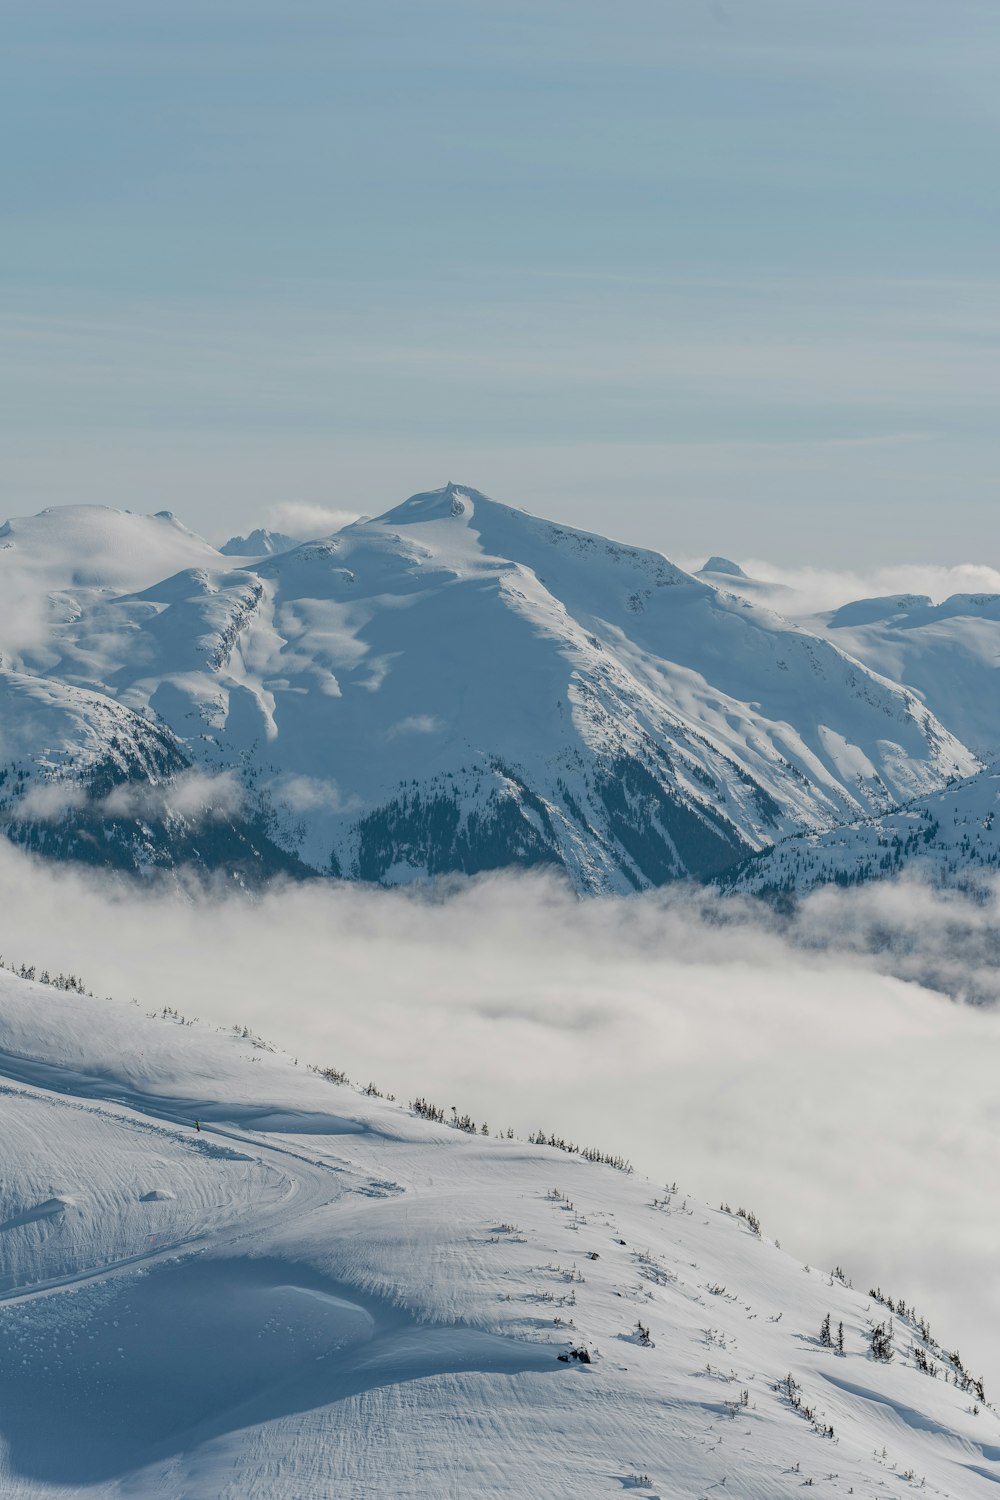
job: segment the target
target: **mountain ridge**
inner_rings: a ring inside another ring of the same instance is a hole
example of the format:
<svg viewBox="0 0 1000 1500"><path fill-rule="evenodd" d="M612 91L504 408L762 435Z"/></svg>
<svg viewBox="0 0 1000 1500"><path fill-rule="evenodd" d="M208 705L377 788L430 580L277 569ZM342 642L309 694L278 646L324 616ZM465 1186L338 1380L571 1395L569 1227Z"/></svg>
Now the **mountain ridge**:
<svg viewBox="0 0 1000 1500"><path fill-rule="evenodd" d="M69 517L78 566L87 524L115 542L74 584L65 543L53 544L53 521L18 524L21 572L8 556L8 574L32 593L35 637L6 646L0 615L0 657L7 668L97 693L171 732L187 762L208 776L237 777L276 845L313 872L391 884L513 865L553 864L583 891L631 891L678 878L711 876L753 851L804 828L817 832L934 790L978 768L979 760L907 689L767 608L688 573L657 553L539 518L459 484L413 495L383 515L257 560L226 557L165 519L86 514ZM179 556L186 566L156 573Z"/></svg>
<svg viewBox="0 0 1000 1500"><path fill-rule="evenodd" d="M1000 872L1000 765L994 763L975 775L876 817L869 817L820 834L797 834L726 869L716 879L727 890L774 899L801 895L821 885L855 886L904 875L922 879L933 885L964 888L974 894Z"/></svg>

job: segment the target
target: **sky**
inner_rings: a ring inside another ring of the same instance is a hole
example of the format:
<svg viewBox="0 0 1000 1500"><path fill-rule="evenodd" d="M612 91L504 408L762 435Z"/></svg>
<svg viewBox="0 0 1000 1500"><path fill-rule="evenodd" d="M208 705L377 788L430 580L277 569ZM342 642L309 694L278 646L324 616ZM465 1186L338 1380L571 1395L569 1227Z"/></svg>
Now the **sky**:
<svg viewBox="0 0 1000 1500"><path fill-rule="evenodd" d="M987 524L1000 470L997 146L1000 9L989 0L648 0L384 0L368 5L321 0L7 0L0 120L8 144L0 174L0 422L6 515L79 500L176 513L215 542L294 507L373 515L424 488L455 479L542 514L692 559L715 552L791 567L998 564Z"/></svg>

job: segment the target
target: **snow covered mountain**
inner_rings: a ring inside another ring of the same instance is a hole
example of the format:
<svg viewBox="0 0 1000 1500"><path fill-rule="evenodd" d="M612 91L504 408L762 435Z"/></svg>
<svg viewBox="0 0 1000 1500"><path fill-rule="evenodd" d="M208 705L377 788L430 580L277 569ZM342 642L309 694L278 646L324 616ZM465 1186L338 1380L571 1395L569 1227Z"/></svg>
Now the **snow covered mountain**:
<svg viewBox="0 0 1000 1500"><path fill-rule="evenodd" d="M151 516L90 505L50 507L35 516L8 520L0 526L0 591L5 602L11 600L43 599L68 589L114 593L140 589L179 569L217 565L219 554L209 544L186 528L172 513L164 511Z"/></svg>
<svg viewBox="0 0 1000 1500"><path fill-rule="evenodd" d="M687 574L662 556L536 519L464 487L449 484L313 544L235 566L166 517L148 519L138 548L135 517L72 512L73 546L49 543L54 520L11 523L9 571L34 601L33 629L8 630L0 617L0 651L7 669L98 694L172 736L186 763L234 785L277 845L313 870L389 883L513 864L555 863L583 890L629 890L686 874L709 875L780 837L882 811L979 768L977 758L908 690L870 671L828 642L747 600ZM111 561L67 566L89 550L82 533L94 523ZM30 762L41 765L48 748L44 733Z"/></svg>
<svg viewBox="0 0 1000 1500"><path fill-rule="evenodd" d="M739 564L725 557L714 555L696 572L696 576L725 591L734 593L755 603L763 604L793 617L808 613L808 607L802 608L802 598L797 591L785 585L768 582L749 576ZM821 629L813 633L823 634Z"/></svg>
<svg viewBox="0 0 1000 1500"><path fill-rule="evenodd" d="M875 670L915 689L927 706L985 761L1000 757L1000 594L957 594L936 605L925 595L902 595L856 601L813 622L831 640Z"/></svg>
<svg viewBox="0 0 1000 1500"><path fill-rule="evenodd" d="M229 1033L0 973L0 1489L8 1500L89 1496L91 1500L309 1500L328 1495L404 1499L643 1495L678 1500L722 1492L739 1500L784 1500L811 1486L824 1495L901 1497L916 1489L955 1500L994 1496L1000 1476L1000 1422L977 1378L903 1301L853 1290L845 1275L802 1266L763 1235L752 1212L712 1209L685 1193L554 1147L494 1137L471 1121L418 1100L409 1108L295 1065L238 1026Z"/></svg>
<svg viewBox="0 0 1000 1500"><path fill-rule="evenodd" d="M299 541L283 533L257 528L245 536L233 536L219 549L222 555L248 559L253 559L274 555L291 550L300 545Z"/></svg>
<svg viewBox="0 0 1000 1500"><path fill-rule="evenodd" d="M1000 754L1000 594L957 593L936 604L925 594L904 593L855 599L835 609L818 611L807 590L749 577L739 565L721 557L711 557L696 575L720 588L757 602L767 602L814 634L825 637L876 672L915 691L931 712L988 763Z"/></svg>
<svg viewBox="0 0 1000 1500"><path fill-rule="evenodd" d="M855 885L912 872L936 885L974 887L985 875L997 873L1000 862L1000 766L994 765L973 776L891 812L861 820L821 834L798 834L724 871L718 879L725 888L768 897L804 892L823 884Z"/></svg>
<svg viewBox="0 0 1000 1500"><path fill-rule="evenodd" d="M192 864L205 871L220 870L256 885L276 874L304 875L301 864L271 840L264 818L249 805L236 781L208 777L194 769L176 737L150 717L138 714L102 694L31 675L0 671L0 817L7 838L39 854L135 872Z"/></svg>

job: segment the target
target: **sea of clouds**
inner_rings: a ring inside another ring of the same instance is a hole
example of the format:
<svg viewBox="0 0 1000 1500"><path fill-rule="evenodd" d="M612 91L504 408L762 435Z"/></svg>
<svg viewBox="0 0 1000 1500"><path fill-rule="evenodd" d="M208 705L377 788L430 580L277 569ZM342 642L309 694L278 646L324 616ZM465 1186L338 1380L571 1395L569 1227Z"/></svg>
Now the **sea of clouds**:
<svg viewBox="0 0 1000 1500"><path fill-rule="evenodd" d="M753 1208L769 1232L802 1259L913 1300L935 1328L1000 1394L1000 1203L994 1190L1000 1135L997 945L1000 903L992 887L975 900L910 884L818 893L785 918L753 903L675 888L632 899L581 899L551 876L502 874L435 889L387 891L327 882L280 886L254 899L234 890L108 883L76 868L47 866L0 842L0 946L5 958L80 973L93 990L181 1011L219 1025L247 1025L306 1062L336 1066L405 1100L420 1094L522 1135L539 1127L629 1157L638 1171L711 1201Z"/></svg>

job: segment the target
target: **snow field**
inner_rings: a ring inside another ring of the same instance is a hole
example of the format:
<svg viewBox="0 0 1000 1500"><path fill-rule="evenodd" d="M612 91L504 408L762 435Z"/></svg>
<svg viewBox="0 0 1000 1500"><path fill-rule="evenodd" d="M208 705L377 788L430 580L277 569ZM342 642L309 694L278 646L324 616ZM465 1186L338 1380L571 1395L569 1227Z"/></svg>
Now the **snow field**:
<svg viewBox="0 0 1000 1500"><path fill-rule="evenodd" d="M895 1361L884 1366L868 1356L867 1329L888 1313L826 1272L803 1267L756 1232L751 1221L665 1187L546 1148L466 1134L324 1079L245 1037L34 984L0 972L0 1258L0 1485L5 1496L225 1497L615 1495L780 1497L812 1487L827 1495L910 1495L988 1496L1000 1475L1000 1421L968 1393L916 1369L908 1321L895 1317ZM819 1344L825 1315L844 1326L845 1356ZM585 1348L593 1362L558 1359Z"/></svg>

